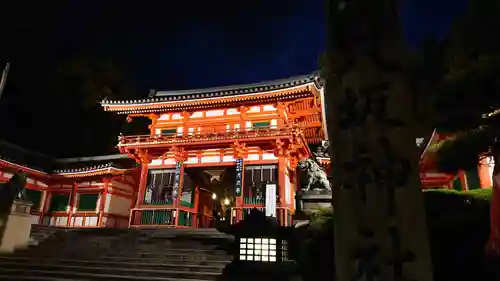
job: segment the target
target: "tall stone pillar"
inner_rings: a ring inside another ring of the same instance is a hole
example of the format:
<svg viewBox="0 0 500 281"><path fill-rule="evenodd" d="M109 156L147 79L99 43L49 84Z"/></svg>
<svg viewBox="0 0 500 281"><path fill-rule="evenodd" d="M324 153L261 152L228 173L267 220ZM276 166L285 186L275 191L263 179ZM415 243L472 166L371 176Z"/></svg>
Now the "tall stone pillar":
<svg viewBox="0 0 500 281"><path fill-rule="evenodd" d="M396 0L327 0L327 65L325 70L327 121L331 151L333 187L332 194L335 213L335 251L337 281L366 280L381 280L385 281L408 280L428 281L433 279L427 230L419 177L418 155L413 129L412 98L405 80L405 49L401 34L397 10Z"/></svg>

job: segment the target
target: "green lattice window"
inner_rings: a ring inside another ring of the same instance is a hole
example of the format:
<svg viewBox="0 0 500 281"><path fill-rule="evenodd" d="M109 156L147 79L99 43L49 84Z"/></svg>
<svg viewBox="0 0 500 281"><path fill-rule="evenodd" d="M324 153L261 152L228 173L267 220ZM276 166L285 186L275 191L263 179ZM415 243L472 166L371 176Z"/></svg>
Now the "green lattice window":
<svg viewBox="0 0 500 281"><path fill-rule="evenodd" d="M26 194L30 202L31 200L32 204L33 202L32 209L39 209L41 204L42 195L42 191L38 190L36 190L26 189Z"/></svg>
<svg viewBox="0 0 500 281"><path fill-rule="evenodd" d="M175 128L171 129L162 129L161 131L163 136L173 136L177 134L177 129Z"/></svg>
<svg viewBox="0 0 500 281"><path fill-rule="evenodd" d="M266 128L270 127L270 121L260 121L258 122L254 122L253 124L253 128L256 129L262 128Z"/></svg>
<svg viewBox="0 0 500 281"><path fill-rule="evenodd" d="M141 214L141 224L146 225L171 225L174 223L174 219L172 215L172 210L150 210L146 211L142 211Z"/></svg>
<svg viewBox="0 0 500 281"><path fill-rule="evenodd" d="M92 193L88 194L79 194L79 197L77 210L80 211L95 211L97 207L98 197L99 199L99 193Z"/></svg>
<svg viewBox="0 0 500 281"><path fill-rule="evenodd" d="M64 194L60 193L53 193L51 197L49 211L53 212L61 211L66 212L70 197L68 193Z"/></svg>
<svg viewBox="0 0 500 281"><path fill-rule="evenodd" d="M179 217L178 224L181 226L192 226L192 214L188 212L183 211L179 211Z"/></svg>

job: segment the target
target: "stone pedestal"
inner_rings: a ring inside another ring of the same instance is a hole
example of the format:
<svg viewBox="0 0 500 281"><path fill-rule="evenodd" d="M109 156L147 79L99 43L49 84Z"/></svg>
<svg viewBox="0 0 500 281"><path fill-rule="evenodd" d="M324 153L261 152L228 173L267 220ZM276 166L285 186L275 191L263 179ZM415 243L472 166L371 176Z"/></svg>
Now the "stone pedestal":
<svg viewBox="0 0 500 281"><path fill-rule="evenodd" d="M332 208L332 196L331 191L317 191L309 190L311 191L297 193L296 198L296 202L297 208L296 213L294 216L294 220L296 223L303 222L307 222L311 214L317 210L323 208Z"/></svg>
<svg viewBox="0 0 500 281"><path fill-rule="evenodd" d="M32 220L30 213L32 202L20 201L15 200L12 206L11 211L8 219L3 238L1 242L0 248L0 252L7 253L13 252L19 248L25 247L28 245L30 236Z"/></svg>

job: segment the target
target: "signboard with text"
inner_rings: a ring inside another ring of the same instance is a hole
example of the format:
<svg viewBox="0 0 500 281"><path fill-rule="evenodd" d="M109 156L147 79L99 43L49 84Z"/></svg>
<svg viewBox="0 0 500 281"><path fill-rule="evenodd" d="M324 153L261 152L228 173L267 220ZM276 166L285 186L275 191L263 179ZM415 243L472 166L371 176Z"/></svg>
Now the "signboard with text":
<svg viewBox="0 0 500 281"><path fill-rule="evenodd" d="M242 186L243 168L243 158L242 160L241 158L236 160L236 174L235 187L235 191L236 197L238 197L242 195Z"/></svg>
<svg viewBox="0 0 500 281"><path fill-rule="evenodd" d="M276 184L267 184L266 187L265 209L265 215L269 217L275 217L276 219L276 202L277 198L276 193Z"/></svg>
<svg viewBox="0 0 500 281"><path fill-rule="evenodd" d="M177 162L176 165L174 177L174 181L172 191L172 199L176 199L178 195L178 191L180 183L180 179L182 164L182 162Z"/></svg>

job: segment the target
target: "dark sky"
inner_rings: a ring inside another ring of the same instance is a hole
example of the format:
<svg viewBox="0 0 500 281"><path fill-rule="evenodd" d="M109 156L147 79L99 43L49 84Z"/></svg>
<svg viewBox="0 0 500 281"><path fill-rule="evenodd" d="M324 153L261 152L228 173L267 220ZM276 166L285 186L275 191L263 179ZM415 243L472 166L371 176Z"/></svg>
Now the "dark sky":
<svg viewBox="0 0 500 281"><path fill-rule="evenodd" d="M53 155L77 155L106 153L109 148L82 149L82 141L74 132L85 127L92 127L95 120L86 122L80 117L59 113L65 104L55 101L47 84L48 75L56 65L73 55L84 53L109 57L121 65L132 83L137 97L146 95L149 88L166 89L194 88L243 83L279 78L312 72L317 68L317 58L323 49L325 35L324 31L323 0L190 1L125 1L67 0L41 1L11 0L0 4L0 17L4 31L0 36L0 64L10 60L12 65L8 83L0 103L0 115L3 123L0 137L23 146ZM452 17L464 7L465 0L405 0L402 9L402 19L408 43L414 47L431 34L436 33L440 36L446 34ZM84 141L98 143L100 132L94 132Z"/></svg>

